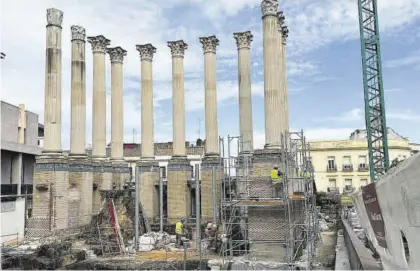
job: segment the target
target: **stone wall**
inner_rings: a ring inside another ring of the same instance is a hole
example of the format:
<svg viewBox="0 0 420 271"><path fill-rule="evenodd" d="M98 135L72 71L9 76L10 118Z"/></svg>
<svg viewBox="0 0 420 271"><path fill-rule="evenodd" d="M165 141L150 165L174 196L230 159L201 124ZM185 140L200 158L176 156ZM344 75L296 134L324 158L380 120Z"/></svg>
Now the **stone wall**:
<svg viewBox="0 0 420 271"><path fill-rule="evenodd" d="M213 221L213 183L212 179L213 177L213 173L212 169L215 168L215 172L216 188L215 186L216 194L216 200L215 204L216 208L216 214L219 218L220 195L223 169L220 164L220 157L218 156L216 157L206 157L203 159L203 163L201 167L201 214L203 222L208 221Z"/></svg>
<svg viewBox="0 0 420 271"><path fill-rule="evenodd" d="M140 201L143 206L146 216L150 220L158 214L158 199L155 187L155 182L159 180L159 167L158 163L154 160L148 161L141 161L137 164L139 175L139 197Z"/></svg>
<svg viewBox="0 0 420 271"><path fill-rule="evenodd" d="M167 184L168 190L167 194L168 214L169 223L176 223L181 218L188 218L190 215L190 190L188 186L188 181L191 175L191 167L187 158L183 159L176 158L169 161L168 168Z"/></svg>
<svg viewBox="0 0 420 271"><path fill-rule="evenodd" d="M69 158L68 162L69 164L69 187L71 188L75 187L79 192L80 202L78 224L80 226L88 225L90 223L92 214L92 206L93 184L93 168L90 160L85 158Z"/></svg>

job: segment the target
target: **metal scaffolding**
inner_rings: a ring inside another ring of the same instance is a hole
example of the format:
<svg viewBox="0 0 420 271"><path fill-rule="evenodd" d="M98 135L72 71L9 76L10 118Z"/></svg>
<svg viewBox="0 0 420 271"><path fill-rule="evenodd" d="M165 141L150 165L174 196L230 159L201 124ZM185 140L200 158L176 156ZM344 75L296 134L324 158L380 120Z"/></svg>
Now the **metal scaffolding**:
<svg viewBox="0 0 420 271"><path fill-rule="evenodd" d="M242 148L243 143L240 136L227 137L227 156L223 152L225 176L222 191L221 204L222 222L224 237L221 253L225 261L229 261L238 256L249 261L269 260L273 259L293 268L299 260L299 266L310 266L315 252L315 246L317 227L317 217L315 205L315 198L313 170L310 158L310 149L302 131L288 133L282 137L282 151L278 150L270 153L270 163L262 163L256 160L258 149L253 153L243 153ZM272 183L270 171L275 163L283 174L277 185ZM265 155L260 153L260 159Z"/></svg>

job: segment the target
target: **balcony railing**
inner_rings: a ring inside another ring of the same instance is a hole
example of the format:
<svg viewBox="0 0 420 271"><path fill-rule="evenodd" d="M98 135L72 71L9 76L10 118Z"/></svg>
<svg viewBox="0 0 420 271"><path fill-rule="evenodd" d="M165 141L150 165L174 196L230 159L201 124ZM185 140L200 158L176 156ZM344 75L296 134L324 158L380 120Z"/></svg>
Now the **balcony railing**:
<svg viewBox="0 0 420 271"><path fill-rule="evenodd" d="M365 171L369 171L369 166L366 164L359 164L358 167L358 171L362 171L361 172Z"/></svg>
<svg viewBox="0 0 420 271"><path fill-rule="evenodd" d="M336 165L330 166L332 165L327 165L327 172L336 172L337 170L337 166Z"/></svg>
<svg viewBox="0 0 420 271"><path fill-rule="evenodd" d="M342 169L343 172L349 172L353 171L353 165L351 164L343 164Z"/></svg>

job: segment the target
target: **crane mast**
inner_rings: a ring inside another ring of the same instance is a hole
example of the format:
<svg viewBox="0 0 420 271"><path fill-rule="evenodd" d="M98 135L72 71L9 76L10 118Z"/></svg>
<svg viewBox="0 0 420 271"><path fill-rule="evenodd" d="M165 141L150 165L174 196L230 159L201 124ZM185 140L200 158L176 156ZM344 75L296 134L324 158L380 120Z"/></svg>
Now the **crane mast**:
<svg viewBox="0 0 420 271"><path fill-rule="evenodd" d="M380 43L377 8L377 0L358 0L359 22L361 42L361 48L363 71L364 101L365 99L365 118L367 134L367 138L369 151L369 163L371 182L375 181L389 169L389 162L387 132L383 84L382 77L382 69Z"/></svg>

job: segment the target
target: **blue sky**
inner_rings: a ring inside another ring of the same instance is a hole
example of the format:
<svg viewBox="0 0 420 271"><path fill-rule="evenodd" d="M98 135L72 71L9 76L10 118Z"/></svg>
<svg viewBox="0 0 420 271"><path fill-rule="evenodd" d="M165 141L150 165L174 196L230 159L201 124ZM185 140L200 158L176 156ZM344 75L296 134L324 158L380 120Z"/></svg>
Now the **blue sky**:
<svg viewBox="0 0 420 271"><path fill-rule="evenodd" d="M69 148L70 119L70 26L74 24L84 26L88 36L102 34L111 40L111 46L121 46L128 51L124 64L124 134L126 143L133 140L133 128L137 131L135 141L140 142L140 60L135 44L152 43L157 49L153 64L155 116L155 141L172 141L171 59L167 41L182 39L189 45L185 58L186 126L188 140L194 140L198 137L199 125L201 118L201 137L204 137L204 93L202 48L197 38L215 34L221 40L217 53L217 76L219 132L221 136L239 134L237 70L237 53L233 32L252 30L254 40L251 46L254 138L257 147L264 145L263 70L260 0L167 0L163 1L125 0L114 1L108 0L75 1L53 0L5 0L2 9L2 38L1 49L7 56L1 63L1 99L14 104L25 103L28 110L38 113L43 123L43 105L44 85L46 8L55 7L64 11L63 35L63 106L62 135L64 148ZM357 6L357 0L279 0L279 8L284 10L290 31L287 49L287 55L290 119L291 129L304 129L310 139L346 139L355 128L364 128L364 108ZM379 7L382 54L387 117L388 126L416 142L420 142L420 90L420 46L420 0L380 0ZM87 96L87 144L91 143L92 67L92 57L90 44L86 44ZM110 95L108 95L108 142L110 139ZM107 84L110 92L110 64L107 56Z"/></svg>

